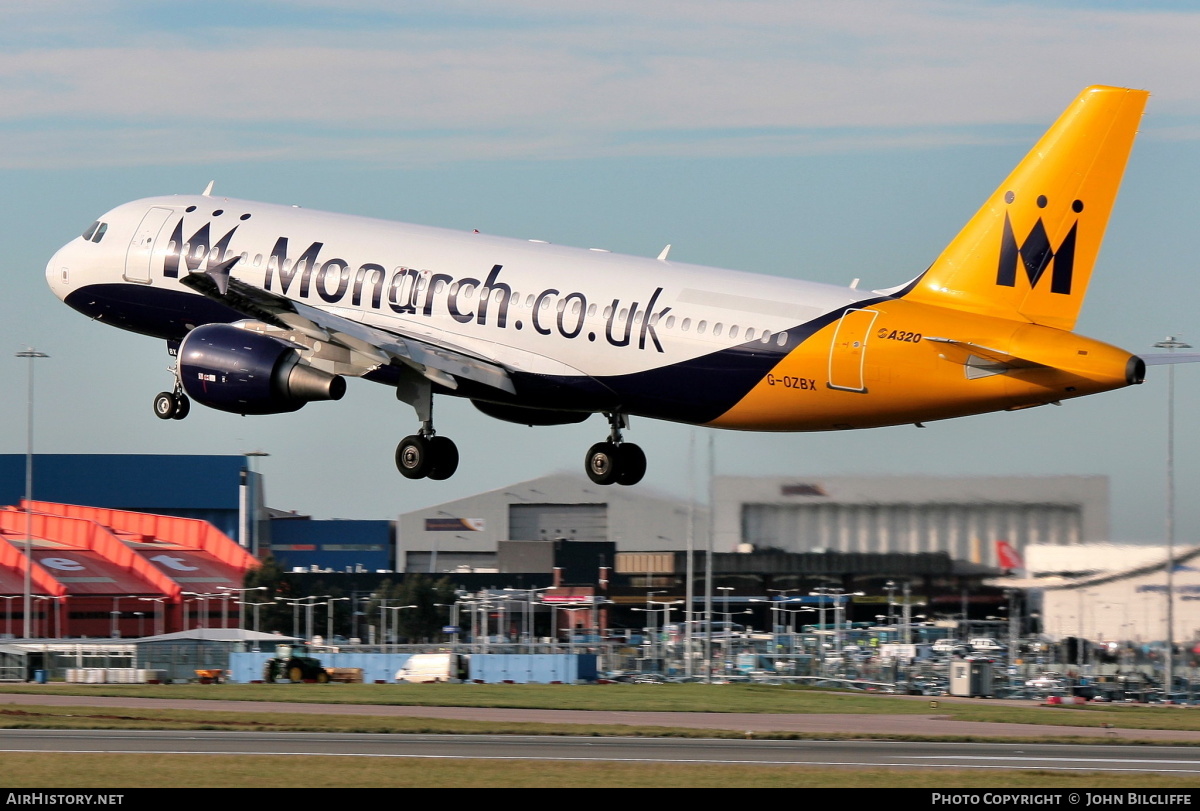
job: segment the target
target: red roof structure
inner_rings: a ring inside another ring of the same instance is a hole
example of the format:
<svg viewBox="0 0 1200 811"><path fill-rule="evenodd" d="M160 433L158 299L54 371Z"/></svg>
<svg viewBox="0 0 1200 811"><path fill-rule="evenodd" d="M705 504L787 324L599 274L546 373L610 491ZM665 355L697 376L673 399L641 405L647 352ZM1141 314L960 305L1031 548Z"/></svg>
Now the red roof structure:
<svg viewBox="0 0 1200 811"><path fill-rule="evenodd" d="M238 607L234 599L247 571L259 563L233 540L201 520L36 501L26 506L0 508L0 583L0 597L6 601L3 632L23 631L23 604L13 605L16 596L23 596L27 545L32 555L31 582L37 604L34 608L34 635L45 637L143 636L149 633L166 633L196 627L238 627Z"/></svg>

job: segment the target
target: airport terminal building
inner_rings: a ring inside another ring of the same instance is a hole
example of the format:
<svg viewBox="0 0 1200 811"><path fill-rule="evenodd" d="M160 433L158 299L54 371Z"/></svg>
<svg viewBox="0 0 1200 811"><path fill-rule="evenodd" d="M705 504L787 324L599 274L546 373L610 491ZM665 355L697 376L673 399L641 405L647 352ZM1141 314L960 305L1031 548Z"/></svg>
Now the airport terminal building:
<svg viewBox="0 0 1200 811"><path fill-rule="evenodd" d="M711 486L713 509L644 487L604 488L574 474L551 475L390 517L367 520L318 520L261 506L261 482L242 456L100 456L66 455L35 457L38 500L210 523L245 558L222 552L242 572L251 560L272 554L286 570L348 579L343 588L367 592L379 581L411 573L449 577L461 589L571 585L592 600L644 605L647 589L682 599L686 588L687 550L694 550L692 577L701 578L707 553L712 551L713 574L727 601L749 608L784 590L801 596L822 585L866 592L855 608L866 617L880 613L884 586L891 578L911 584L913 597L941 615L956 613L984 616L1004 601L1000 588L984 589L984 581L1002 575L995 546L1003 540L1020 554L1031 548L1083 550L1108 538L1108 483L1103 477L850 477L846 476L716 477ZM115 581L111 589L92 583L86 590L96 605L115 600L121 635L129 634L135 609L118 602L135 593L152 596L175 588L141 589ZM20 594L24 531L15 523L9 528L1 580L7 596ZM8 505L18 506L24 486L24 456L0 456L0 484ZM66 596L79 589L69 572L52 586ZM126 530L99 522L100 530L128 545ZM235 588L241 575L232 570L218 574L225 586ZM97 628L109 625L96 609ZM205 591L183 585L176 591Z"/></svg>

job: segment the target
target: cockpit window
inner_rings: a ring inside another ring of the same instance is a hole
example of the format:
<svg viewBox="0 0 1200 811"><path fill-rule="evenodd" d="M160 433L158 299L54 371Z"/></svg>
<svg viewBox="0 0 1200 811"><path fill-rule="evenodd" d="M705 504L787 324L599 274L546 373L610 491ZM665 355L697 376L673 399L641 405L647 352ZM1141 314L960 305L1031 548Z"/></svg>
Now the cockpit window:
<svg viewBox="0 0 1200 811"><path fill-rule="evenodd" d="M107 223L96 221L82 234L83 239L99 244L105 233L107 228Z"/></svg>

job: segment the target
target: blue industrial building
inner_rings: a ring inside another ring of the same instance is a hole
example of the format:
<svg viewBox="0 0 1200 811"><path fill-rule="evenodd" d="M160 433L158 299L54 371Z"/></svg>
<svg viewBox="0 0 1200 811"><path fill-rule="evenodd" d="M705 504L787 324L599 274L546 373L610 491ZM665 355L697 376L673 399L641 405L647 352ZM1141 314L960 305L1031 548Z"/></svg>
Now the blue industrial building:
<svg viewBox="0 0 1200 811"><path fill-rule="evenodd" d="M246 473L246 458L240 455L62 454L34 454L33 459L33 496L36 500L149 513L205 520L230 537L249 547L250 523L260 510L261 475ZM26 486L26 456L22 454L2 454L0 458L0 505L17 505L24 498Z"/></svg>
<svg viewBox="0 0 1200 811"><path fill-rule="evenodd" d="M270 523L270 551L280 565L287 569L322 570L358 573L394 570L394 522L387 520L310 520L306 518L275 517Z"/></svg>

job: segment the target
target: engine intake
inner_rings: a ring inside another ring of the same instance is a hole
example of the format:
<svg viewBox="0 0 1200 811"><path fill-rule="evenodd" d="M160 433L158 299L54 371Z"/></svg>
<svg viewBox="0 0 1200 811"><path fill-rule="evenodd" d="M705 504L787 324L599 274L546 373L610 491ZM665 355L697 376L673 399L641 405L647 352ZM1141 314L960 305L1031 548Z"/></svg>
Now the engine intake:
<svg viewBox="0 0 1200 811"><path fill-rule="evenodd" d="M302 362L296 349L289 343L276 338L225 324L212 324L194 328L184 337L179 350L180 379L188 396L202 404L215 409L244 415L295 412L309 401L340 400L347 389L344 378L312 367Z"/></svg>

